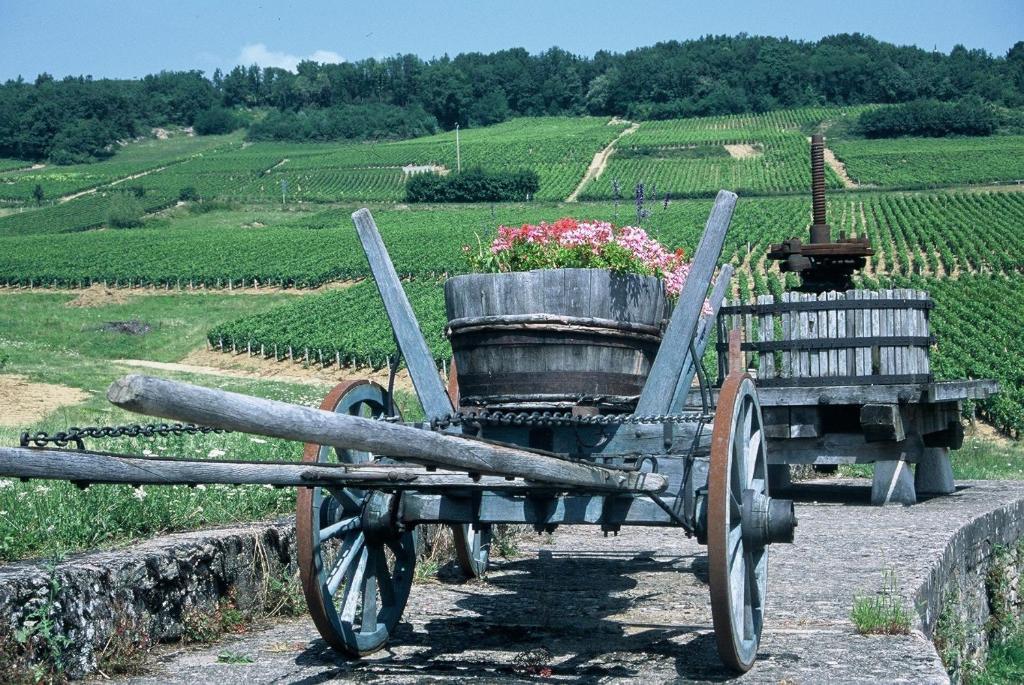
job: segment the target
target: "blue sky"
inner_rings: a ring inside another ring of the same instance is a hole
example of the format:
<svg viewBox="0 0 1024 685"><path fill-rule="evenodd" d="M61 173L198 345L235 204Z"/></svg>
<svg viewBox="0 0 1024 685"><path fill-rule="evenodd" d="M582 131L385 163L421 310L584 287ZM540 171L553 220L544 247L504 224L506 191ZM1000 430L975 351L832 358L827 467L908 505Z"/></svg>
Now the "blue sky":
<svg viewBox="0 0 1024 685"><path fill-rule="evenodd" d="M702 35L745 33L811 39L842 32L862 32L886 41L948 52L957 43L1003 56L1013 43L1024 38L1024 0L998 0L907 2L896 0L791 1L753 0L610 2L595 0L404 2L328 2L181 0L163 3L113 0L0 0L0 81L21 75L30 80L43 70L56 76L90 74L96 77L136 77L162 70L201 69L207 73L242 62L289 67L300 59L312 57L322 61L354 60L410 52L426 58L469 51L489 52L507 47L525 47L533 53L555 45L578 54L591 55L598 49L622 51L664 40L694 38Z"/></svg>

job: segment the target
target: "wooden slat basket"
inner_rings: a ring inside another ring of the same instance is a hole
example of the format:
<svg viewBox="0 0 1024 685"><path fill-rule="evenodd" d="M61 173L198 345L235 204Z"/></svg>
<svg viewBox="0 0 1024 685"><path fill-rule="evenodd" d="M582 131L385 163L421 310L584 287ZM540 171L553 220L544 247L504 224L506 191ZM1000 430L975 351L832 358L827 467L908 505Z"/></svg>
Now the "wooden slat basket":
<svg viewBox="0 0 1024 685"><path fill-rule="evenodd" d="M757 366L757 385L764 387L881 384L932 382L929 351L935 340L929 333L928 314L934 303L924 291L905 289L854 290L816 294L792 292L783 293L780 302L770 295L759 296L754 304L730 303L722 308L718 320L719 378L728 374L727 331L736 325L744 329L746 342L742 345L746 367Z"/></svg>

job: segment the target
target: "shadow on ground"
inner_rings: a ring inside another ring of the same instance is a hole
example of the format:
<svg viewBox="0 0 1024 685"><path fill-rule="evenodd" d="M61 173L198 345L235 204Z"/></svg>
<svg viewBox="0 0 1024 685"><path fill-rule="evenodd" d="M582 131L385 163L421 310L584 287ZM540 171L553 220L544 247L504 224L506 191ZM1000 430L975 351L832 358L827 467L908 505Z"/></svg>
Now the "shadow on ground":
<svg viewBox="0 0 1024 685"><path fill-rule="evenodd" d="M673 660L679 678L718 681L735 677L718 659L708 613L705 622L687 625L684 621L670 627L664 626L665 588L676 583L686 588L677 598L688 600L701 593L708 603L706 555L665 556L662 551L609 553L541 549L536 557L496 562L491 576L485 582L471 581L447 588L458 594L456 615L432 618L415 631L410 623L399 624L391 644L401 646L401 654L392 646L385 655L352 662L336 655L319 639L295 659L297 665L334 664L338 669L297 682L318 684L339 676L380 675L386 672L389 676L483 678L538 675L550 663L551 675L581 678L640 678L649 659ZM656 605L658 617L646 624L643 620L643 607ZM432 585L414 587L414 592L429 592ZM655 581L647 592L643 582Z"/></svg>

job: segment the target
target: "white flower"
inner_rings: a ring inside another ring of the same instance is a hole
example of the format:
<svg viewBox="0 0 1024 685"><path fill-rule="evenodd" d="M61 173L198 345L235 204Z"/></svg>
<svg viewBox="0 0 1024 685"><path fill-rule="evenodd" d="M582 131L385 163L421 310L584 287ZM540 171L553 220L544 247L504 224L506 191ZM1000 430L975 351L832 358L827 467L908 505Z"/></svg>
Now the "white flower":
<svg viewBox="0 0 1024 685"><path fill-rule="evenodd" d="M207 485L199 483L201 484L198 484L194 487L198 490L205 490Z"/></svg>
<svg viewBox="0 0 1024 685"><path fill-rule="evenodd" d="M40 485L35 488L35 492L39 494L45 494L49 492L50 491L50 487L44 485Z"/></svg>
<svg viewBox="0 0 1024 685"><path fill-rule="evenodd" d="M208 452L208 457L213 458L223 456L227 453L223 450L217 449L213 449Z"/></svg>
<svg viewBox="0 0 1024 685"><path fill-rule="evenodd" d="M0 489L4 489L9 488L14 486L14 481L9 479L0 479Z"/></svg>
<svg viewBox="0 0 1024 685"><path fill-rule="evenodd" d="M143 456L153 456L155 452L153 452L148 449L144 449L142 452Z"/></svg>
<svg viewBox="0 0 1024 685"><path fill-rule="evenodd" d="M146 497L146 493L143 487L141 486L134 489L133 493L133 497L141 501Z"/></svg>
<svg viewBox="0 0 1024 685"><path fill-rule="evenodd" d="M259 444L265 444L267 441L263 439L252 437L250 438L251 442Z"/></svg>

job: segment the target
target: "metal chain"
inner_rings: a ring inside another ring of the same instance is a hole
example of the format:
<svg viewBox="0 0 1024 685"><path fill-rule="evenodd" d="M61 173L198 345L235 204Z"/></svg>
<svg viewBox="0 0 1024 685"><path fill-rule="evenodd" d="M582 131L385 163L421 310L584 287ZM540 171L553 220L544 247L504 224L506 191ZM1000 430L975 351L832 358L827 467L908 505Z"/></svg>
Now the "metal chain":
<svg viewBox="0 0 1024 685"><path fill-rule="evenodd" d="M83 438L98 439L129 437L142 437L151 438L159 436L190 434L228 433L232 431L193 424L184 424L180 423L170 424L161 423L141 425L137 424L116 426L88 427L83 428L71 427L66 431L61 431L51 435L43 431L31 433L26 431L21 434L20 443L22 447L36 446L43 447L51 443L60 447L65 447L72 442L80 449L84 449Z"/></svg>
<svg viewBox="0 0 1024 685"><path fill-rule="evenodd" d="M607 426L611 425L707 423L711 422L713 417L704 413L656 415L608 414L602 415L575 415L568 412L517 412L485 411L456 412L431 421L431 429L442 430L454 425L471 424L530 427L535 426Z"/></svg>

